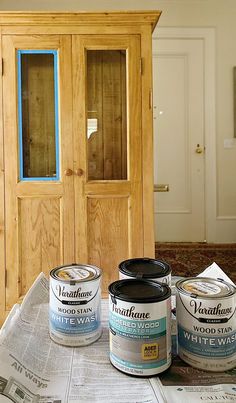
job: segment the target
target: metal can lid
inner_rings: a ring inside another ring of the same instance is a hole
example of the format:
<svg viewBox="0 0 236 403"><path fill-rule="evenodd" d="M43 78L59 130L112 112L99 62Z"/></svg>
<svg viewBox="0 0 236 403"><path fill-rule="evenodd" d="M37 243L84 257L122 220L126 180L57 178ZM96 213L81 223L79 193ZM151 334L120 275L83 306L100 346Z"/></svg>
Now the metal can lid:
<svg viewBox="0 0 236 403"><path fill-rule="evenodd" d="M120 272L127 276L147 279L150 278L160 278L168 275L171 271L170 265L164 261L145 257L146 258L138 258L130 259L123 261L119 264L119 268Z"/></svg>
<svg viewBox="0 0 236 403"><path fill-rule="evenodd" d="M208 277L194 277L190 278L181 280L176 283L176 287L179 292L190 296L196 298L206 299L223 298L233 296L236 292L236 288L232 285L228 283L221 279L215 279Z"/></svg>
<svg viewBox="0 0 236 403"><path fill-rule="evenodd" d="M129 302L138 303L149 303L163 301L171 296L171 291L170 287L165 284L162 284L155 281L138 279L126 279L120 280L114 282L109 285L108 289L111 296L113 298Z"/></svg>
<svg viewBox="0 0 236 403"><path fill-rule="evenodd" d="M61 266L55 268L50 272L50 276L55 279L60 281L67 282L81 282L94 280L100 277L101 273L100 269L95 266L80 264L72 263L74 264Z"/></svg>

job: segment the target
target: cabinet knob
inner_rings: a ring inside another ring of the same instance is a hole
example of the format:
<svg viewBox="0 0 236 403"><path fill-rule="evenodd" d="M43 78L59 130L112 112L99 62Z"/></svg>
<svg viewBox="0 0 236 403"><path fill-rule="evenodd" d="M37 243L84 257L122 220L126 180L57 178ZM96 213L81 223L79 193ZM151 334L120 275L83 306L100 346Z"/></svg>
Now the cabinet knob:
<svg viewBox="0 0 236 403"><path fill-rule="evenodd" d="M76 175L80 177L83 176L84 172L83 169L79 168L78 169L77 168L75 172L76 174Z"/></svg>
<svg viewBox="0 0 236 403"><path fill-rule="evenodd" d="M195 150L196 153L199 154L203 153L203 148L199 146L201 145L199 144L197 144L197 146Z"/></svg>
<svg viewBox="0 0 236 403"><path fill-rule="evenodd" d="M69 168L65 170L64 173L66 176L71 176L73 173L73 171Z"/></svg>

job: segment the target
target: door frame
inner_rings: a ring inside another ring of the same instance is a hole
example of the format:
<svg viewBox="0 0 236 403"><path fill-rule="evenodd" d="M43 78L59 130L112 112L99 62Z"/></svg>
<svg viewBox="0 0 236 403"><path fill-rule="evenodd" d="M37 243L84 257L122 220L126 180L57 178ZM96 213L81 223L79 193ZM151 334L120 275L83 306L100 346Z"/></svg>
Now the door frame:
<svg viewBox="0 0 236 403"><path fill-rule="evenodd" d="M162 27L157 27L153 34L153 41L157 41L159 39L200 39L203 41L204 55L203 66L204 64L204 123L205 145L205 175L204 179L205 187L205 228L206 242L217 242L216 235L216 219L217 215L216 202L216 119L216 98L215 81L216 77L215 68L216 63L215 54L215 28L194 28Z"/></svg>

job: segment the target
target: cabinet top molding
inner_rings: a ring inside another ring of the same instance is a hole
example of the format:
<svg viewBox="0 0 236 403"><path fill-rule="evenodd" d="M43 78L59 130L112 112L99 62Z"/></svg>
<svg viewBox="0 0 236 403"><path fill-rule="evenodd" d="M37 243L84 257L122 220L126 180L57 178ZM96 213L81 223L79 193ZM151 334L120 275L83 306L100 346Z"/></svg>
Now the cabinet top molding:
<svg viewBox="0 0 236 403"><path fill-rule="evenodd" d="M117 26L126 25L141 25L146 24L151 25L153 31L158 21L162 11L154 10L146 10L144 11L114 11L92 12L83 11L77 12L34 12L31 11L27 12L13 11L15 12L5 11L0 11L0 25L21 25L19 26L40 24L53 26L58 25L77 25L81 26L92 25L113 25Z"/></svg>

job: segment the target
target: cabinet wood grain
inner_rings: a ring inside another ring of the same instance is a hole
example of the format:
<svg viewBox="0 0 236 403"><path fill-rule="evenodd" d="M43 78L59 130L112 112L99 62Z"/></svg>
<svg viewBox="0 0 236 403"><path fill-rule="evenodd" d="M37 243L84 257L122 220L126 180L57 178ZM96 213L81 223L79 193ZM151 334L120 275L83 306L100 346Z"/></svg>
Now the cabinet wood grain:
<svg viewBox="0 0 236 403"><path fill-rule="evenodd" d="M118 265L121 260L134 257L154 256L152 138L152 111L149 100L152 86L151 56L151 35L160 15L160 11L137 11L133 12L58 13L36 12L0 12L0 55L3 59L3 73L0 77L0 294L0 324L15 302L25 294L40 271L48 275L50 270L58 265L75 262L100 266L103 273L102 293L107 296L107 286L118 277ZM20 49L38 56L22 59L21 71L23 75L20 88L17 53ZM56 123L58 127L58 164L56 168L56 145L54 136ZM52 67L50 52L57 54L57 65ZM25 174L23 178L20 174L20 167L23 162ZM22 111L19 107L19 90L22 98ZM57 86L58 106L55 102L55 86ZM18 125L22 117L22 134ZM58 168L58 178L54 173ZM141 59L144 67L141 72ZM20 156L21 145L24 151ZM55 83L55 66L57 78Z"/></svg>

